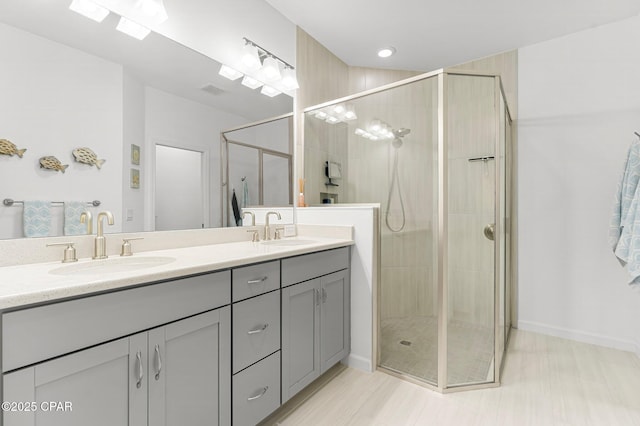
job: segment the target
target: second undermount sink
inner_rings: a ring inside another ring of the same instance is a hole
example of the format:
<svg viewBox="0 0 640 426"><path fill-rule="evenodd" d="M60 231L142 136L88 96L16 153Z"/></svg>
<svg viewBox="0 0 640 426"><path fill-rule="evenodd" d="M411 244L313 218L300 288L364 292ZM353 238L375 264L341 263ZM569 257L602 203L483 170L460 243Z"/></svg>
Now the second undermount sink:
<svg viewBox="0 0 640 426"><path fill-rule="evenodd" d="M293 239L282 239L278 240L272 240L262 241L262 244L266 245L279 246L291 246L304 245L316 243L317 242L313 240Z"/></svg>
<svg viewBox="0 0 640 426"><path fill-rule="evenodd" d="M177 260L173 257L157 256L150 256L148 257L122 257L88 261L59 267L48 272L54 275L70 276L77 275L98 275L123 272L139 270L168 264Z"/></svg>

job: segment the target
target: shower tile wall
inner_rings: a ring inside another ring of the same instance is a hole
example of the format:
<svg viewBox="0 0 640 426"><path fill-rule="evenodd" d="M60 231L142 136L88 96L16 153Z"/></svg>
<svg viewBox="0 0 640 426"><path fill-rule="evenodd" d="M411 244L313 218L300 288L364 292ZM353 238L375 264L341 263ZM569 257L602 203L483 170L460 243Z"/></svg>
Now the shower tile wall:
<svg viewBox="0 0 640 426"><path fill-rule="evenodd" d="M347 158L348 145L346 142L348 129L345 123L329 124L308 114L305 118L305 167L305 202L309 205L322 204L321 193L328 193L337 194L339 202L346 202L346 189L348 185L348 174L349 166ZM340 186L326 186L328 180L325 175L325 161L333 161L341 164L342 178L334 182Z"/></svg>
<svg viewBox="0 0 640 426"><path fill-rule="evenodd" d="M382 120L395 129L404 127L411 129L398 152L399 181L405 206L406 224L401 232L391 232L385 223L387 199L392 176L394 149L390 141L370 141L354 134L355 126L350 126L348 157L349 170L347 196L348 202L381 203L381 304L380 309L381 319L415 316L436 316L437 292L435 263L434 230L436 205L434 199L437 172L434 156L437 146L437 89L436 78L417 84L400 87L361 99L355 104L358 117L358 126L364 127L374 119ZM398 197L393 195L390 223L395 229L402 223Z"/></svg>
<svg viewBox="0 0 640 426"><path fill-rule="evenodd" d="M494 102L494 78L449 75L449 94L448 152L449 178L449 236L448 240L449 306L449 321L463 321L482 327L492 327L494 314L494 243L483 235L485 225L494 223L495 195L495 160L486 162L468 162L471 157L495 156L496 114Z"/></svg>

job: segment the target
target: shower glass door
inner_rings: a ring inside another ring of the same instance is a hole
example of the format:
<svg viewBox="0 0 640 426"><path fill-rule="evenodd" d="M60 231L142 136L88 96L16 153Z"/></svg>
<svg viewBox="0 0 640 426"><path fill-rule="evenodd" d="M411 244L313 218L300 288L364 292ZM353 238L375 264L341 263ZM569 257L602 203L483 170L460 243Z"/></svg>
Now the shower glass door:
<svg viewBox="0 0 640 426"><path fill-rule="evenodd" d="M495 78L489 77L449 74L447 78L447 108L449 115L447 130L448 195L447 304L447 367L446 371L447 387L494 382L495 348L495 259L496 236L500 234L497 229L496 210L496 163L497 113L495 105Z"/></svg>

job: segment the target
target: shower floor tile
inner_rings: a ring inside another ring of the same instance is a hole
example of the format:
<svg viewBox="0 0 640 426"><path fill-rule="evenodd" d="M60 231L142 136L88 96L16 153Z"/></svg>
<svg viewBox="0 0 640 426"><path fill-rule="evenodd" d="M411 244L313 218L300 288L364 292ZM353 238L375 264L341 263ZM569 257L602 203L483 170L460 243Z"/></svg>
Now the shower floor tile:
<svg viewBox="0 0 640 426"><path fill-rule="evenodd" d="M381 366L422 379L432 384L437 384L437 369L438 365L437 342L437 317L414 316L413 317L391 318L382 321L382 329ZM448 385L486 382L492 367L494 342L492 329L461 321L451 321L448 325Z"/></svg>

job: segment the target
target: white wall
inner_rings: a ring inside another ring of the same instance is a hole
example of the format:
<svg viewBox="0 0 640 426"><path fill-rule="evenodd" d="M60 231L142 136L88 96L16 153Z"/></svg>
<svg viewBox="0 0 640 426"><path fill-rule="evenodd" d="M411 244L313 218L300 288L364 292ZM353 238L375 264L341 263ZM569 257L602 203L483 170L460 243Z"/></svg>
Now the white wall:
<svg viewBox="0 0 640 426"><path fill-rule="evenodd" d="M131 159L131 145L134 144L141 148L144 146L145 136L145 92L144 85L125 71L123 82L123 149L122 157L123 161L122 173L123 195L123 232L130 232L139 231L144 229L145 208L144 189L148 183L144 179L143 171L144 159L150 152L140 149L141 159L139 165L133 165ZM141 178L140 188L131 188L131 169L139 170Z"/></svg>
<svg viewBox="0 0 640 426"><path fill-rule="evenodd" d="M640 16L524 48L519 50L519 103L520 115L518 123L519 157L519 328L640 352L640 294L627 286L628 276L615 259L607 242L608 228L615 190L634 131L640 131Z"/></svg>
<svg viewBox="0 0 640 426"><path fill-rule="evenodd" d="M156 143L204 152L207 158L209 189L208 193L210 210L207 226L220 226L220 132L224 129L246 123L249 119L220 111L212 108L153 88L147 87L145 91L146 107L146 141L143 150L145 156L145 180L150 183L154 182L152 159ZM149 206L153 206L153 185L148 183L145 187L145 192ZM153 230L152 209L148 209L145 230Z"/></svg>
<svg viewBox="0 0 640 426"><path fill-rule="evenodd" d="M351 351L347 361L349 366L370 372L374 371L374 324L375 293L378 251L379 213L379 205L350 205L319 207L297 208L295 212L298 224L346 225L354 227L354 234L355 244L352 249L351 270Z"/></svg>
<svg viewBox="0 0 640 426"><path fill-rule="evenodd" d="M2 185L2 198L62 201L70 199L78 201L101 200L100 210L110 210L115 213L116 224L108 230L116 232L121 229L122 193L122 144L123 114L122 67L79 51L0 23L0 55L3 63L0 67L0 138L8 139L21 148L28 149L23 158L0 155L0 181ZM22 207L0 207L0 238L22 237ZM75 162L71 151L79 147L88 147L94 150L99 159L107 159L102 169ZM39 168L39 157L54 156L69 167L64 174ZM62 235L62 207L53 207L54 216L52 235Z"/></svg>

